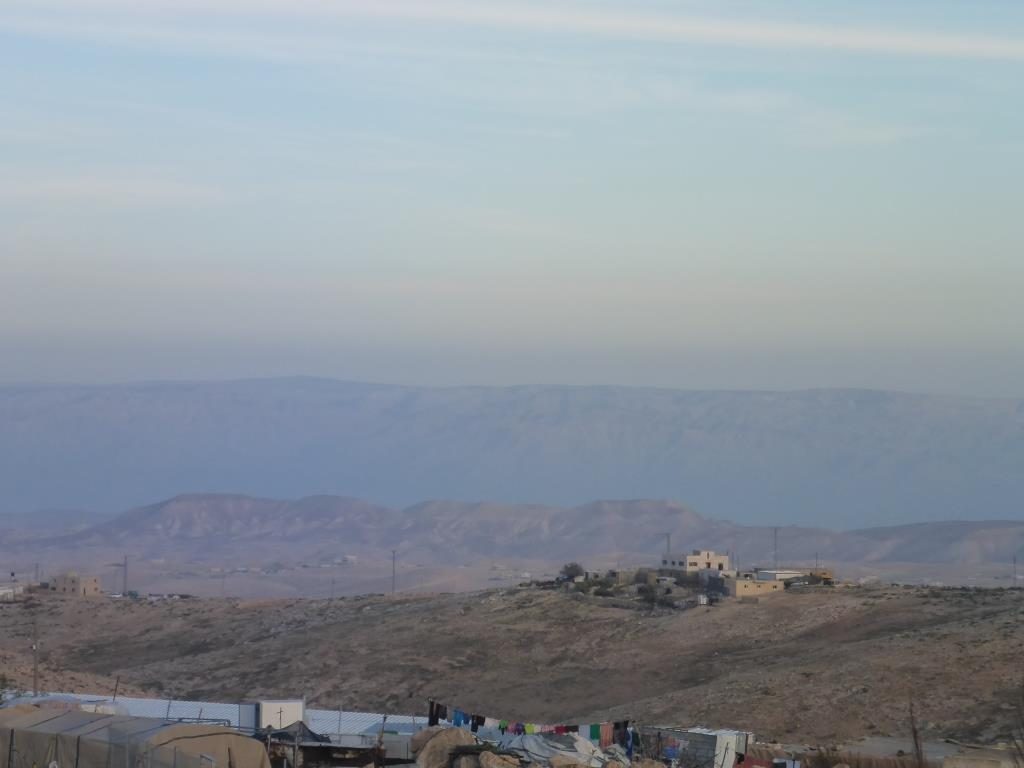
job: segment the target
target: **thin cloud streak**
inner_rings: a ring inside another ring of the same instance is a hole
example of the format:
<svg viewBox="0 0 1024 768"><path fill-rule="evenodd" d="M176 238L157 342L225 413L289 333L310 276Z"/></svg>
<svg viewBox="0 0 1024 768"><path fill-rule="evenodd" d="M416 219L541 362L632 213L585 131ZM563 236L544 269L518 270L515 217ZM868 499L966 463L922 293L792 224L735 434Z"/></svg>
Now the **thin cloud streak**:
<svg viewBox="0 0 1024 768"><path fill-rule="evenodd" d="M148 2L117 0L55 0L21 5L24 10L38 10L41 6L72 11L107 9L158 19L163 12L174 14L167 20L180 19L184 12L302 17L362 18L459 25L594 36L610 39L671 43L694 43L768 49L796 49L829 52L1008 61L1024 61L1024 39L1018 38L870 28L736 20L646 13L619 13L578 8L553 8L533 5L397 0L190 0L152 0Z"/></svg>
<svg viewBox="0 0 1024 768"><path fill-rule="evenodd" d="M796 48L846 52L1024 61L1024 40L1017 39L915 32L895 32L881 29L847 28L786 23L757 23L660 15L575 11L523 6L501 6L455 3L443 4L381 0L340 0L336 3L313 2L309 5L324 7L336 6L336 12L383 18L529 29L537 31L585 33L611 38L665 42L691 42L767 48Z"/></svg>

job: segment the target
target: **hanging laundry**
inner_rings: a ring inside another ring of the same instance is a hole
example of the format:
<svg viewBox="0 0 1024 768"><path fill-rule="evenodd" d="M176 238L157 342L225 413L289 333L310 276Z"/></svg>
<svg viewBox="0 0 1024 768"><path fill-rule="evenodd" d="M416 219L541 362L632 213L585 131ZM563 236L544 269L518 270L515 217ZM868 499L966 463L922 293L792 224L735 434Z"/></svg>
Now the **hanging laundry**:
<svg viewBox="0 0 1024 768"><path fill-rule="evenodd" d="M453 715L452 722L453 726L458 727L463 727L468 721L466 714L460 710L455 709Z"/></svg>
<svg viewBox="0 0 1024 768"><path fill-rule="evenodd" d="M601 733L601 724L590 724L589 727L589 736L590 740L596 743L600 741Z"/></svg>
<svg viewBox="0 0 1024 768"><path fill-rule="evenodd" d="M533 724L526 724L525 729L525 733L531 735L536 733L536 726Z"/></svg>
<svg viewBox="0 0 1024 768"><path fill-rule="evenodd" d="M600 735L599 746L604 749L614 744L614 727L612 723L602 723L600 726Z"/></svg>
<svg viewBox="0 0 1024 768"><path fill-rule="evenodd" d="M438 711L439 707L433 700L429 700L428 727L438 726L439 722Z"/></svg>

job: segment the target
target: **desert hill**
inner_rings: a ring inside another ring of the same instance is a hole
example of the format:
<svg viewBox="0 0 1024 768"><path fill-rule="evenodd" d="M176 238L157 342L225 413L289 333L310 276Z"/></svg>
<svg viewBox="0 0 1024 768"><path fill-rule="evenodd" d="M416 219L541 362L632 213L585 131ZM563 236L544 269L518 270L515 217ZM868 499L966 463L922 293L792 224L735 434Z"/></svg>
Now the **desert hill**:
<svg viewBox="0 0 1024 768"><path fill-rule="evenodd" d="M684 498L698 510L746 524L790 524L847 528L938 519L1019 519L1024 487L1024 402L853 390L778 392L683 391L620 387L408 387L307 379L220 382L170 382L113 386L2 386L0 390L0 517L49 508L89 508L99 512L130 508L189 489L230 489L256 496L293 499L311 492L357 496L400 508L431 498L493 499L565 507L600 498Z"/></svg>
<svg viewBox="0 0 1024 768"><path fill-rule="evenodd" d="M72 568L100 576L107 591L121 591L124 574L114 566L129 557L132 589L143 592L181 592L205 596L276 597L322 597L385 592L392 590L393 550L397 558L396 589L403 591L464 591L553 577L563 563L575 559L592 568L657 566L670 532L673 549L710 548L731 553L738 567L769 566L775 561L775 529L706 518L680 502L660 500L601 501L574 507L434 500L400 510L348 497L317 496L291 501L227 494L188 494L131 510L89 527L63 534L0 529L0 559L4 569L30 579L35 571L48 577ZM842 579L880 579L886 582L1012 586L1014 555L1024 561L1024 521L981 521L925 524L844 532L791 526L778 528L778 564L803 567L818 562L836 568Z"/></svg>
<svg viewBox="0 0 1024 768"><path fill-rule="evenodd" d="M824 743L864 735L907 735L907 702L913 697L928 738L952 737L972 741L1000 738L1013 716L1011 702L1024 646L1024 590L864 588L788 592L755 604L728 603L710 608L656 612L590 596L534 589L499 590L466 594L286 601L191 600L158 602L46 597L41 601L45 687L95 690L99 680L145 689L154 695L217 700L306 695L312 706L424 714L427 696L495 716L538 721L585 721L625 717L650 722L743 727L765 738ZM0 654L17 674L25 674L31 628L26 607L0 605Z"/></svg>
<svg viewBox="0 0 1024 768"><path fill-rule="evenodd" d="M18 538L18 549L83 555L92 549L110 550L143 557L201 562L258 562L279 559L321 560L344 554L378 559L397 549L405 558L433 564L454 564L506 558L561 563L569 559L608 558L653 563L665 547L668 532L675 548L709 548L733 553L741 566L768 565L774 561L774 529L706 518L680 502L661 500L609 500L573 507L446 501L425 502L400 510L349 497L318 496L289 501L223 494L191 494L135 509L69 536L43 537L27 544ZM818 558L831 563L926 563L971 565L1009 563L1016 554L1024 557L1024 520L933 523L845 532L790 526L778 529L779 563L806 564Z"/></svg>

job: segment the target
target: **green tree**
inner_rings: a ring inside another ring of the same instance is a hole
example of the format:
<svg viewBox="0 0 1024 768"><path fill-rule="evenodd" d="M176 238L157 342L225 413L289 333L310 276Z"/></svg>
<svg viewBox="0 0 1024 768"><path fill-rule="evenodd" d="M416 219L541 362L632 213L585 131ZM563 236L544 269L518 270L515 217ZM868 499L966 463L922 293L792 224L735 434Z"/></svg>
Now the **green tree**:
<svg viewBox="0 0 1024 768"><path fill-rule="evenodd" d="M585 572L583 566L576 562L571 562L563 565L560 574L567 579L575 579L576 577L584 575Z"/></svg>

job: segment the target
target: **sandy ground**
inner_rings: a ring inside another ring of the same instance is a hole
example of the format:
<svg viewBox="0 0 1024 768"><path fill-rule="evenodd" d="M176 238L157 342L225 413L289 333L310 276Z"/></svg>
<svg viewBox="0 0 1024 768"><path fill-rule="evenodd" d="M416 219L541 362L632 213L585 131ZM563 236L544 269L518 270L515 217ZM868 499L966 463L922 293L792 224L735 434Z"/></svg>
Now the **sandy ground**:
<svg viewBox="0 0 1024 768"><path fill-rule="evenodd" d="M312 600L257 600L219 599L159 602L46 598L35 606L0 609L0 652L21 660L11 668L24 685L24 660L31 633L25 616L36 610L44 640L48 689L92 690L119 675L124 685L170 696L213 700L304 696L315 706L421 714L428 696L492 716L544 722L631 718L644 722L745 728L778 741L831 744L863 737L906 736L908 703L913 698L928 737L988 741L1004 735L1012 717L1010 698L1024 649L1024 591L909 588L842 588L780 595L754 604L726 603L710 608L656 612L612 605L602 599L527 588L458 594Z"/></svg>

